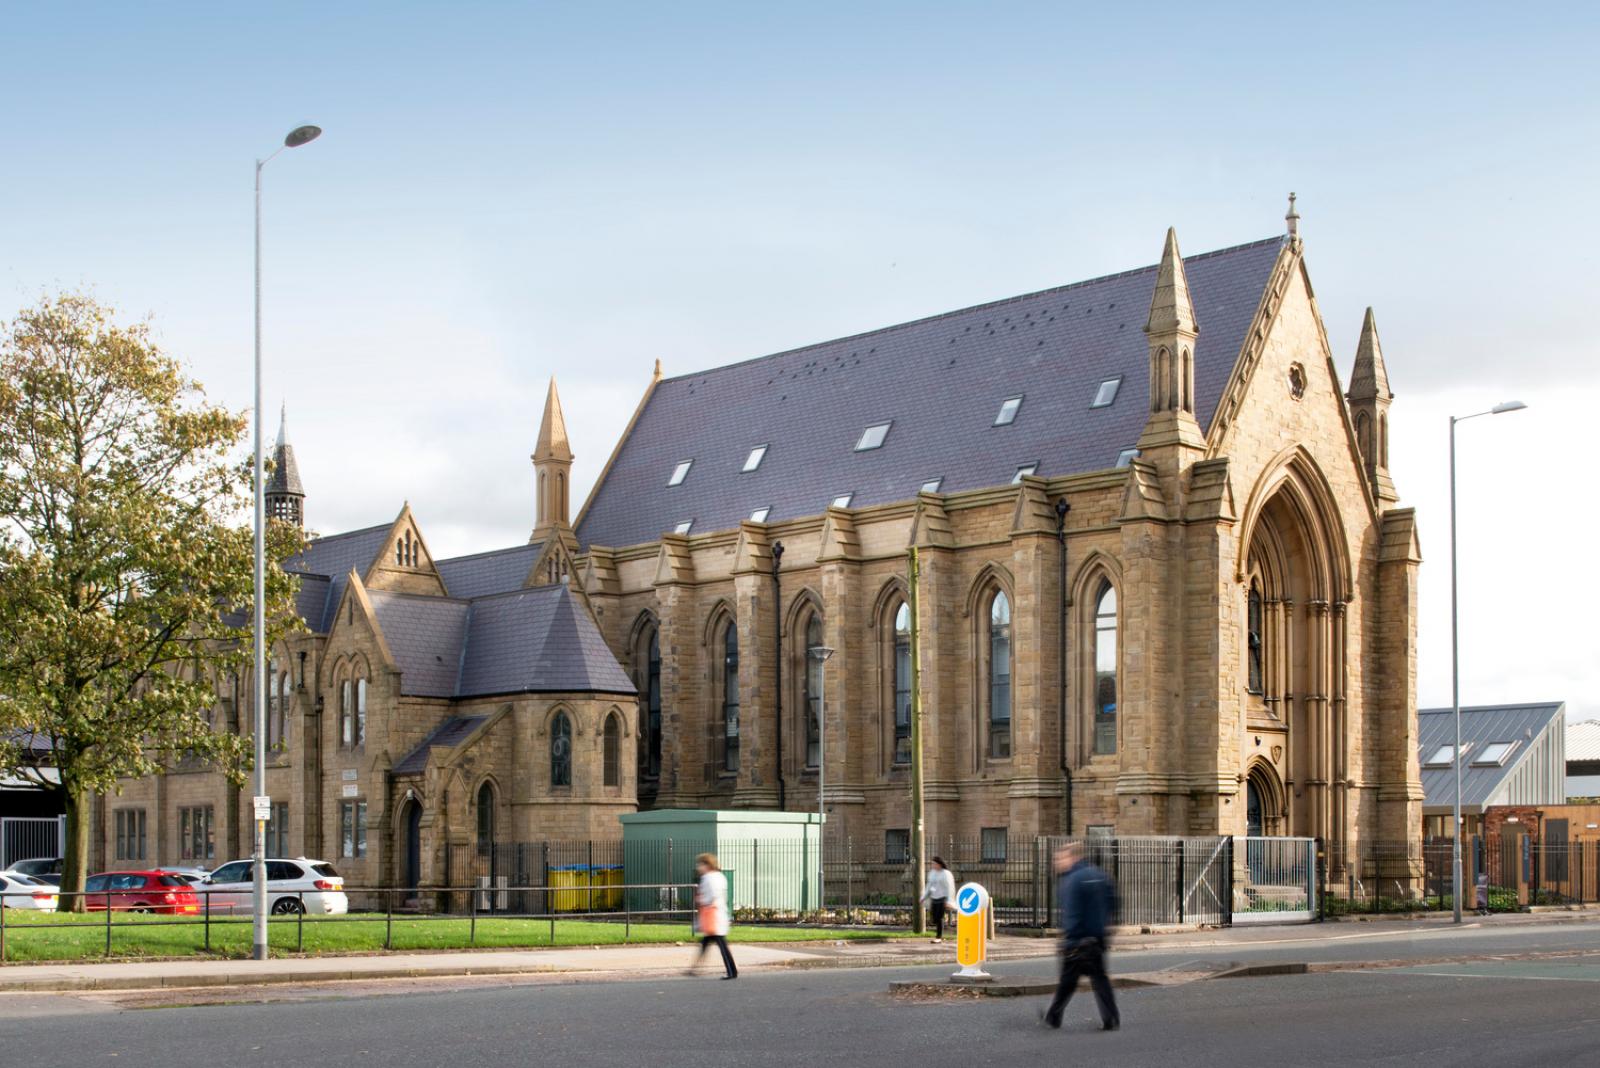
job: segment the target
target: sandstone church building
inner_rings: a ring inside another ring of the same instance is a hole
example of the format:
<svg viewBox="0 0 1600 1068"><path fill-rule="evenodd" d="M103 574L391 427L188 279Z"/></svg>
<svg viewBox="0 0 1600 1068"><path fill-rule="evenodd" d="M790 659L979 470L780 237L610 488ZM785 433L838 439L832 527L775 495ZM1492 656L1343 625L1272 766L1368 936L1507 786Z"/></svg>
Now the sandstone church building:
<svg viewBox="0 0 1600 1068"><path fill-rule="evenodd" d="M269 853L335 858L353 885L424 885L448 879L447 853L493 843L617 837L617 814L641 808L816 809L818 762L825 763L829 833L896 848L909 829L911 662L908 548L918 549L920 660L928 830L940 834L1294 834L1326 839L1335 873L1356 848L1416 840L1421 826L1415 685L1418 537L1387 470L1390 388L1370 309L1346 388L1329 347L1291 210L1287 235L1184 258L1170 230L1158 264L671 379L656 371L586 503L571 515L569 441L553 380L534 451L534 524L528 544L462 558L435 560L409 507L383 526L317 538L293 561L305 631L272 652ZM249 799L213 771L181 764L101 800L105 860L215 863L250 852ZM303 522L305 497L292 449L280 434L269 509L281 521ZM221 692L215 728L249 731L249 679ZM1403 850L1387 875L1413 879Z"/></svg>

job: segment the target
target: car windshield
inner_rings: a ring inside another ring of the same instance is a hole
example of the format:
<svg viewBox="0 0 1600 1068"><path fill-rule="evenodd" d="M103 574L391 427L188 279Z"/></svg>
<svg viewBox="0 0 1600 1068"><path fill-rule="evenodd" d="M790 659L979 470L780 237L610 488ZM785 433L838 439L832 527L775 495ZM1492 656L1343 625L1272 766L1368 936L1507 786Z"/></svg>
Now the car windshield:
<svg viewBox="0 0 1600 1068"><path fill-rule="evenodd" d="M190 884L180 877L172 875L162 875L159 880L160 885L168 887L186 887Z"/></svg>
<svg viewBox="0 0 1600 1068"><path fill-rule="evenodd" d="M313 871L319 876L326 878L339 878L338 874L335 868L331 864L325 863L316 863L311 866Z"/></svg>

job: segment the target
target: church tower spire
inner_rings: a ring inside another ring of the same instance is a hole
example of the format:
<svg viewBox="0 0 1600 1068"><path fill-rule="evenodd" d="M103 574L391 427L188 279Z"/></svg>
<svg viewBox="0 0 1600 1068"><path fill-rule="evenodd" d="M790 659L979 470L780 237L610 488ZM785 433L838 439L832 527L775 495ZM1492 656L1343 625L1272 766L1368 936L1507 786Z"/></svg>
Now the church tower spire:
<svg viewBox="0 0 1600 1068"><path fill-rule="evenodd" d="M1372 308L1366 310L1347 398L1354 422L1364 468L1373 491L1382 508L1398 502L1398 495L1388 469L1389 409L1393 398L1388 379Z"/></svg>
<svg viewBox="0 0 1600 1068"><path fill-rule="evenodd" d="M535 472L536 494L536 523L530 540L541 541L557 528L565 528L569 522L570 467L573 461L555 379L550 379L543 415L532 460Z"/></svg>
<svg viewBox="0 0 1600 1068"><path fill-rule="evenodd" d="M1206 444L1195 417L1193 348L1199 331L1174 228L1168 229L1157 274L1148 319L1144 328L1149 350L1149 380L1150 416L1137 444L1142 454L1168 447L1203 449Z"/></svg>
<svg viewBox="0 0 1600 1068"><path fill-rule="evenodd" d="M280 426L273 454L272 474L264 490L264 503L269 517L304 528L304 501L305 495L292 445L288 441L286 427L286 402L280 412Z"/></svg>

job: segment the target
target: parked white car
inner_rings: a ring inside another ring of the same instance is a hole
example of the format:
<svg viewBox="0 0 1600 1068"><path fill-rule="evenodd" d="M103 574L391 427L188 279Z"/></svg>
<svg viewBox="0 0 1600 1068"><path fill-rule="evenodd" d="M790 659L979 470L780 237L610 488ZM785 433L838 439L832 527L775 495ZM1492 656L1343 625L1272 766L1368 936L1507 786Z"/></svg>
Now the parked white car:
<svg viewBox="0 0 1600 1068"><path fill-rule="evenodd" d="M280 915L291 915L302 911L311 915L332 915L348 913L348 903L343 880L330 863L303 858L266 860L269 912ZM202 909L209 896L211 912L247 912L251 909L253 889L251 859L232 861L217 868L193 889L202 897Z"/></svg>
<svg viewBox="0 0 1600 1068"><path fill-rule="evenodd" d="M6 908L29 909L45 912L56 912L58 907L58 892L55 886L33 877L13 871L0 872L0 905Z"/></svg>

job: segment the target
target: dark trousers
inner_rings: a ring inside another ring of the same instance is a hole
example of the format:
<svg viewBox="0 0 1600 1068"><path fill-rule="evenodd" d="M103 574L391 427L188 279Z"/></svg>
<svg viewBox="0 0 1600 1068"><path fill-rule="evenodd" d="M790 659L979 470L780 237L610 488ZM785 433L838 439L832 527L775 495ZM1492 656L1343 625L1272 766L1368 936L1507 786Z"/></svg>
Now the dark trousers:
<svg viewBox="0 0 1600 1068"><path fill-rule="evenodd" d="M944 924L947 908L947 900L943 898L930 898L930 906L932 920L935 927L936 938L942 939Z"/></svg>
<svg viewBox="0 0 1600 1068"><path fill-rule="evenodd" d="M1105 970L1105 945L1100 939L1079 939L1062 946L1060 978L1054 998L1046 1014L1047 1020L1054 1026L1059 1026L1064 1011L1076 988L1080 976L1087 975L1096 998L1102 1023L1106 1026L1117 1025L1120 1020L1110 982Z"/></svg>
<svg viewBox="0 0 1600 1068"><path fill-rule="evenodd" d="M696 958L697 962L704 957L707 950L712 944L716 944L720 951L727 976L731 978L737 976L737 969L725 937L720 935L705 935L701 940L699 953Z"/></svg>

